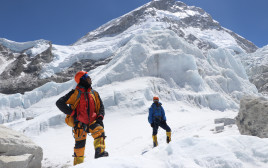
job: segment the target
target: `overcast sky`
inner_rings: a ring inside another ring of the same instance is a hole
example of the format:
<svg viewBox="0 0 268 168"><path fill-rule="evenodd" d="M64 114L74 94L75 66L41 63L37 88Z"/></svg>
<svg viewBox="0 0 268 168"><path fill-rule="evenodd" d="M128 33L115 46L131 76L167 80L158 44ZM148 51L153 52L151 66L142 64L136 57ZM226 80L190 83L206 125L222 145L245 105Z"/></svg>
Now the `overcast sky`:
<svg viewBox="0 0 268 168"><path fill-rule="evenodd" d="M0 38L6 38L13 41L22 42L43 39L51 41L55 44L68 45L73 43L86 34L111 20L129 12L140 6L151 1L149 0L65 0L0 0ZM268 0L190 0L181 0L188 5L201 7L223 26L229 29L251 41L259 47L263 47L264 45L268 45Z"/></svg>

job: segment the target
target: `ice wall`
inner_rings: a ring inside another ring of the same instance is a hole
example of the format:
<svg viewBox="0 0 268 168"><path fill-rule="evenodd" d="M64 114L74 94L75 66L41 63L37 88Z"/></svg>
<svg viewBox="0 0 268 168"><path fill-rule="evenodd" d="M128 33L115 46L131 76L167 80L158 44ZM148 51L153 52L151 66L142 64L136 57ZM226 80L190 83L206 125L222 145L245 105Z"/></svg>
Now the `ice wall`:
<svg viewBox="0 0 268 168"><path fill-rule="evenodd" d="M151 28L141 31L133 37L115 52L112 60L107 65L101 66L90 72L93 82L93 86L101 95L106 108L145 108L152 96L157 95L164 101L183 101L188 104L200 107L206 107L215 110L237 109L239 101L244 94L257 94L257 90L255 86L249 82L248 78L239 58L235 57L235 53L231 50L222 48L214 49L205 52L190 44L170 30L159 27ZM57 84L52 82L30 92L24 94L6 95L0 95L0 109L8 108L9 110L15 108L26 109L43 99L49 98L75 87L74 81L70 81L62 84ZM18 114L6 112L7 110L1 113L2 120L11 116L19 118L24 115L15 110Z"/></svg>
<svg viewBox="0 0 268 168"><path fill-rule="evenodd" d="M223 110L227 109L238 108L238 103L241 97L246 94L257 94L256 87L250 83L243 66L238 58L235 58L235 54L232 50L221 48L209 50L206 54L193 45L188 44L184 39L180 38L172 31L168 30L150 29L136 36L128 43L116 53L113 60L99 71L95 73L95 81L97 88L117 82L122 82L141 77L154 77L165 80L166 84L162 90L169 90L169 95L164 95L164 92L154 93L155 94L162 94L165 99L173 101L190 99L188 102L197 104L204 107L208 107L214 110Z"/></svg>

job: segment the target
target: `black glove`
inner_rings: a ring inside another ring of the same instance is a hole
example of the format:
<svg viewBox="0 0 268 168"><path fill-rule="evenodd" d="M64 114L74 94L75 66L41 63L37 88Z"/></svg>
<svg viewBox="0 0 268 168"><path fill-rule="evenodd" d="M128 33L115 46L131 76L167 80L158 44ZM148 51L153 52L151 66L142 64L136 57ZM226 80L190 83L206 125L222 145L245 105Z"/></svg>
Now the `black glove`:
<svg viewBox="0 0 268 168"><path fill-rule="evenodd" d="M103 120L103 116L98 116L96 120L96 124L97 123L103 127L104 128Z"/></svg>
<svg viewBox="0 0 268 168"><path fill-rule="evenodd" d="M149 124L152 126L150 127L154 127L154 123Z"/></svg>

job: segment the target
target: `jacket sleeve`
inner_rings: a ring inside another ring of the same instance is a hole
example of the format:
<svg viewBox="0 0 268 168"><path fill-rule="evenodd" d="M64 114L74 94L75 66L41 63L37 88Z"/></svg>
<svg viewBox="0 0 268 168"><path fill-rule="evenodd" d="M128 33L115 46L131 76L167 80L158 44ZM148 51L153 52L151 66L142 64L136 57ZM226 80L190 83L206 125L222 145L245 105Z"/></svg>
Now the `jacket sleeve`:
<svg viewBox="0 0 268 168"><path fill-rule="evenodd" d="M153 123L153 110L151 106L149 109L149 112L148 121L150 124Z"/></svg>
<svg viewBox="0 0 268 168"><path fill-rule="evenodd" d="M162 118L165 122L166 120L165 111L164 110L162 106L161 105Z"/></svg>
<svg viewBox="0 0 268 168"><path fill-rule="evenodd" d="M56 101L56 106L64 113L69 115L71 114L73 110L66 104L66 102L74 92L74 90L71 91L67 94L64 96L60 98Z"/></svg>
<svg viewBox="0 0 268 168"><path fill-rule="evenodd" d="M99 102L100 100L100 105L99 116L100 116L104 117L105 113L104 106L99 94L98 92Z"/></svg>

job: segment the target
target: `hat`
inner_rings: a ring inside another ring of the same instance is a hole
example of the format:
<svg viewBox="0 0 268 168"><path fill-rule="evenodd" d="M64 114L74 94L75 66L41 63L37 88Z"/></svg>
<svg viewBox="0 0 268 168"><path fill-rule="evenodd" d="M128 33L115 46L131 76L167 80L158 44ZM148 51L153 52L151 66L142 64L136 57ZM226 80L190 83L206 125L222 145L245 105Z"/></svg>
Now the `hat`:
<svg viewBox="0 0 268 168"><path fill-rule="evenodd" d="M159 98L155 96L154 98L153 96L153 101L159 101Z"/></svg>

